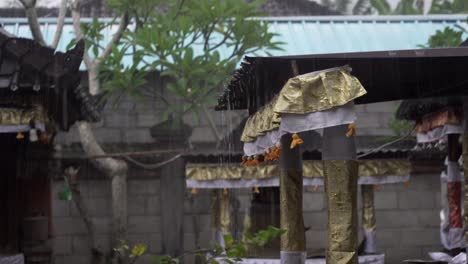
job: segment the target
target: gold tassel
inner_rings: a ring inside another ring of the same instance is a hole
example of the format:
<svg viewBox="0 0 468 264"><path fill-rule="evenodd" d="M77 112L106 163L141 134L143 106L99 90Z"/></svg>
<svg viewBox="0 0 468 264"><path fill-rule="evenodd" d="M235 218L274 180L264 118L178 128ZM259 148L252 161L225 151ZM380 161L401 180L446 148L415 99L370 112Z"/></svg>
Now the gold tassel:
<svg viewBox="0 0 468 264"><path fill-rule="evenodd" d="M347 137L355 136L356 134L356 128L355 123L350 123L348 126L348 130L346 134L346 138Z"/></svg>
<svg viewBox="0 0 468 264"><path fill-rule="evenodd" d="M256 186L254 188L254 193L259 194L260 192L259 188Z"/></svg>
<svg viewBox="0 0 468 264"><path fill-rule="evenodd" d="M272 153L268 151L267 150L264 154L264 162L273 161Z"/></svg>
<svg viewBox="0 0 468 264"><path fill-rule="evenodd" d="M192 188L191 190L191 194L195 195L198 194L198 189L196 188Z"/></svg>
<svg viewBox="0 0 468 264"><path fill-rule="evenodd" d="M292 136L292 141L290 147L292 149L293 149L298 145L303 144L304 142L295 132Z"/></svg>
<svg viewBox="0 0 468 264"><path fill-rule="evenodd" d="M226 195L228 194L228 189L226 188L223 189L223 194Z"/></svg>
<svg viewBox="0 0 468 264"><path fill-rule="evenodd" d="M255 155L253 160L251 161L250 166L255 166L259 165L260 161L259 163L259 159L258 155Z"/></svg>
<svg viewBox="0 0 468 264"><path fill-rule="evenodd" d="M16 136L16 139L20 140L24 139L24 134L20 132L18 132Z"/></svg>
<svg viewBox="0 0 468 264"><path fill-rule="evenodd" d="M409 188L411 185L410 181L406 181L405 183L404 181L404 186L407 188Z"/></svg>
<svg viewBox="0 0 468 264"><path fill-rule="evenodd" d="M39 138L42 143L45 144L49 144L49 140L48 135L44 132L43 131L40 135L40 138Z"/></svg>
<svg viewBox="0 0 468 264"><path fill-rule="evenodd" d="M248 160L248 157L244 155L243 154L242 159L241 165L245 166Z"/></svg>
<svg viewBox="0 0 468 264"><path fill-rule="evenodd" d="M279 147L274 147L270 152L270 156L269 154L270 160L275 161L279 160L279 156L282 149L281 146L277 146Z"/></svg>
<svg viewBox="0 0 468 264"><path fill-rule="evenodd" d="M373 185L374 192L375 191L381 190L380 189L380 185Z"/></svg>

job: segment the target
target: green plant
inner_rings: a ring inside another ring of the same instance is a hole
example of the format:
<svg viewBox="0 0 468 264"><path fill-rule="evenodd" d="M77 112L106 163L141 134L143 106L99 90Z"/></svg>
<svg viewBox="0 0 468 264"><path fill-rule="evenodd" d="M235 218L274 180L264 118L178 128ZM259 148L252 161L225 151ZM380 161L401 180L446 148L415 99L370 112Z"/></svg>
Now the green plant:
<svg viewBox="0 0 468 264"><path fill-rule="evenodd" d="M193 251L189 251L178 257L171 257L166 255L157 257L152 259L152 263L157 264L177 264L181 262L182 258L188 255L194 255L202 264L215 264L224 263L231 264L239 261L248 256L248 248L252 246L261 247L266 246L269 242L285 233L286 231L269 225L266 230L262 230L254 234L250 234L246 235L246 239L243 241L237 241L230 235L224 235L224 248L222 245L213 242L210 249L198 249Z"/></svg>
<svg viewBox="0 0 468 264"><path fill-rule="evenodd" d="M398 106L395 106L393 110L393 115L389 123L390 128L393 132L394 137L398 138L410 134L414 127L414 122L413 122L406 120L401 120L396 118L396 113L398 109Z"/></svg>
<svg viewBox="0 0 468 264"><path fill-rule="evenodd" d="M390 5L387 0L371 0L372 7L376 10L378 14L383 15L405 15L424 14L424 0L400 0L397 5L395 9L392 10Z"/></svg>
<svg viewBox="0 0 468 264"><path fill-rule="evenodd" d="M428 48L434 48L453 47L457 47L462 43L463 39L463 35L468 32L466 29L459 25L455 25L455 28L446 27L442 30L437 30L434 34L429 37L427 44L423 45L419 45L419 47Z"/></svg>
<svg viewBox="0 0 468 264"><path fill-rule="evenodd" d="M140 257L146 253L147 247L145 244L140 243L136 244L132 247L125 241L121 240L119 246L113 249L114 252L119 255L121 261L123 261L128 264L132 264L136 262Z"/></svg>
<svg viewBox="0 0 468 264"><path fill-rule="evenodd" d="M445 0L433 0L432 5L430 11L430 13L437 14L444 14L463 13L468 13L468 1L464 0L455 0L451 1Z"/></svg>
<svg viewBox="0 0 468 264"><path fill-rule="evenodd" d="M160 99L166 110L165 117L172 115L181 116L189 112L199 115L204 108L214 104L216 92L230 76L239 62L245 54L252 54L259 51L266 52L280 48L281 43L272 41L275 34L268 31L267 22L256 18L263 15L257 11L263 1L231 0L108 0L108 4L119 14L128 14L133 24L125 30L119 44L113 47L108 58L100 66L99 80L107 95L107 99L112 98L116 101L126 93L133 98ZM88 49L97 55L103 48L99 45L103 29L107 29L115 22L105 23L94 20L90 23L82 26ZM158 72L162 81L156 86L146 85L149 72Z"/></svg>

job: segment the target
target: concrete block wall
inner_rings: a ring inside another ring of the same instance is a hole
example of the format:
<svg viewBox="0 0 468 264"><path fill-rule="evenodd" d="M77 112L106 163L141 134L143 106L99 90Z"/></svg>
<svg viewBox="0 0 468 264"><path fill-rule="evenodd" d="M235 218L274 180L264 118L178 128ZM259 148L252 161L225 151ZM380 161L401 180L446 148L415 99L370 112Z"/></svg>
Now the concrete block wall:
<svg viewBox="0 0 468 264"><path fill-rule="evenodd" d="M375 203L377 223L377 237L378 249L386 255L386 263L402 263L404 259L428 258L427 252L441 249L439 236L440 186L440 175L436 174L412 175L410 187L402 184L381 185L375 192ZM325 195L320 188L318 192L314 192L308 187L304 194L304 225L311 228L306 234L308 252L315 252L323 250L326 246L327 232L326 234L327 219ZM361 209L361 202L358 198L359 210ZM360 210L359 217L361 218Z"/></svg>
<svg viewBox="0 0 468 264"><path fill-rule="evenodd" d="M128 184L128 242L132 245L136 243L145 243L148 247L148 256L154 256L161 253L160 216L159 179L137 180L131 179ZM73 202L59 200L56 194L64 188L64 181L53 181L52 216L52 225L54 260L54 264L69 264L88 263L89 245L86 234L87 230ZM96 229L96 237L95 242L98 247L106 251L110 250L111 207L110 180L82 180L80 187L83 198Z"/></svg>
<svg viewBox="0 0 468 264"><path fill-rule="evenodd" d="M94 124L94 131L99 143L151 143L156 141L151 137L149 129L153 126L163 121L164 105L158 101L150 102L143 101L138 102L124 97L121 102L116 105L107 105L103 111L101 122ZM357 136L388 136L393 135L393 132L388 126L394 114L395 107L399 104L399 101L387 102L363 105L356 105L355 108L357 115ZM214 143L216 138L206 118L197 116L193 114L187 114L184 118L185 123L192 126L193 130L190 140L195 147L200 144ZM223 136L227 135L247 116L247 112L243 110L224 112L215 111L210 109L213 120L217 125L218 132ZM77 129L74 125L68 133L59 133L55 142L67 145L79 142L79 137Z"/></svg>
<svg viewBox="0 0 468 264"><path fill-rule="evenodd" d="M439 235L440 186L438 174L412 175L410 187L403 184L382 185L375 192L375 204L376 208L378 248L385 253L387 263L401 263L402 260L412 258L427 258L427 252L440 249ZM143 263L151 257L161 253L160 214L159 179L130 179L128 185L128 240L130 244L143 243L148 245L148 254L138 262ZM81 263L87 256L86 229L73 203L59 200L56 194L63 188L63 182L56 180L53 184L53 233L54 263ZM188 192L184 207L184 250L209 247L212 236L212 229L210 211L211 194L209 190L201 190L194 198ZM110 214L110 182L106 180L84 180L81 186L84 198L96 227L96 240L99 247L109 250ZM327 211L326 198L322 188L306 188L304 192L304 218L306 227L310 227L306 234L308 252L322 251L326 246ZM238 223L242 226L242 218L246 209L250 204L250 190L233 190L239 202L239 216ZM243 230L241 226L237 230Z"/></svg>
<svg viewBox="0 0 468 264"><path fill-rule="evenodd" d="M440 186L438 173L412 176L410 187L403 184L381 185L375 192L375 201L377 221L377 238L379 250L386 254L386 263L399 263L403 260L411 258L427 258L427 252L441 249L439 241ZM148 244L148 254L138 263L145 263L150 257L161 253L160 207L159 190L159 179L129 179L128 213L129 233L128 240L130 244L143 243ZM53 203L53 233L54 263L81 263L87 256L88 243L86 239L86 230L82 221L72 202L61 201L54 195ZM196 196L191 196L187 191L187 198L185 202L184 232L184 251L208 247L212 238L210 207L211 196L209 190L200 190ZM97 245L104 249L109 249L110 215L110 182L106 180L88 180L83 182L81 188L93 221L96 225ZM322 252L326 246L327 232L327 223L326 198L322 188L306 188L304 192L304 224L311 229L306 234L308 252ZM250 190L235 190L233 192L239 202L238 230L242 230L242 218L246 209L250 204ZM63 182L57 181L52 184L55 195L63 186ZM193 258L186 258L187 263L193 263Z"/></svg>

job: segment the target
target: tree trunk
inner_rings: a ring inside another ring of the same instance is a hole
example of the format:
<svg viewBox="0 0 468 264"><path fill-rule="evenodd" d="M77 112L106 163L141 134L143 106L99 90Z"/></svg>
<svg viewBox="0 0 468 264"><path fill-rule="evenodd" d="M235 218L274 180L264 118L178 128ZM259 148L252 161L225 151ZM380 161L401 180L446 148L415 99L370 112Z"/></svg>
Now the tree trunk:
<svg viewBox="0 0 468 264"><path fill-rule="evenodd" d="M124 240L126 238L127 224L127 174L128 170L126 164L122 163L123 167L113 172L112 179L111 191L112 195L112 213L113 211L112 219L112 243L114 247L118 245L120 240Z"/></svg>
<svg viewBox="0 0 468 264"><path fill-rule="evenodd" d="M112 201L112 232L111 236L112 240L111 245L113 249L118 246L121 240L125 239L127 228L127 179L128 167L126 162L111 158L104 157L91 160L93 164L109 178L111 179L112 183L111 187ZM96 140L90 124L86 122L80 122L78 125L78 129L82 146L87 155L92 156L104 155L105 153Z"/></svg>
<svg viewBox="0 0 468 264"><path fill-rule="evenodd" d="M89 253L91 257L91 264L99 264L102 262L103 254L95 245L95 227L92 221L87 207L82 197L78 179L78 169L70 167L65 170L65 176L68 180L72 193L72 199L78 211L80 216L85 224L88 233Z"/></svg>

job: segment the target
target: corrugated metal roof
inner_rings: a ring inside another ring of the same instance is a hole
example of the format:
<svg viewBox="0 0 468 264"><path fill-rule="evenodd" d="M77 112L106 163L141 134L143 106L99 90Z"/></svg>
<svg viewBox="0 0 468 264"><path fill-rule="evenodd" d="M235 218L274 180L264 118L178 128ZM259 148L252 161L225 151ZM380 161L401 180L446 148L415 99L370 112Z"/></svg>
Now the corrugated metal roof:
<svg viewBox="0 0 468 264"><path fill-rule="evenodd" d="M354 52L389 50L416 49L420 45L426 43L430 35L449 26L461 25L468 29L466 22L466 15L431 15L429 16L325 16L303 17L270 17L261 19L270 22L270 31L278 34L274 41L281 41L285 43L282 51L274 51L270 54L276 56L311 54ZM21 37L32 38L25 18L0 18L0 24L9 32ZM56 27L56 19L47 18L40 21L46 40L51 43ZM66 20L62 38L57 49L63 51L74 35L71 20ZM108 42L117 25L113 29L105 29L103 43ZM221 55L229 51L221 49ZM89 22L89 19L83 19L83 22ZM266 54L256 54L257 56ZM105 18L101 20L110 20Z"/></svg>

